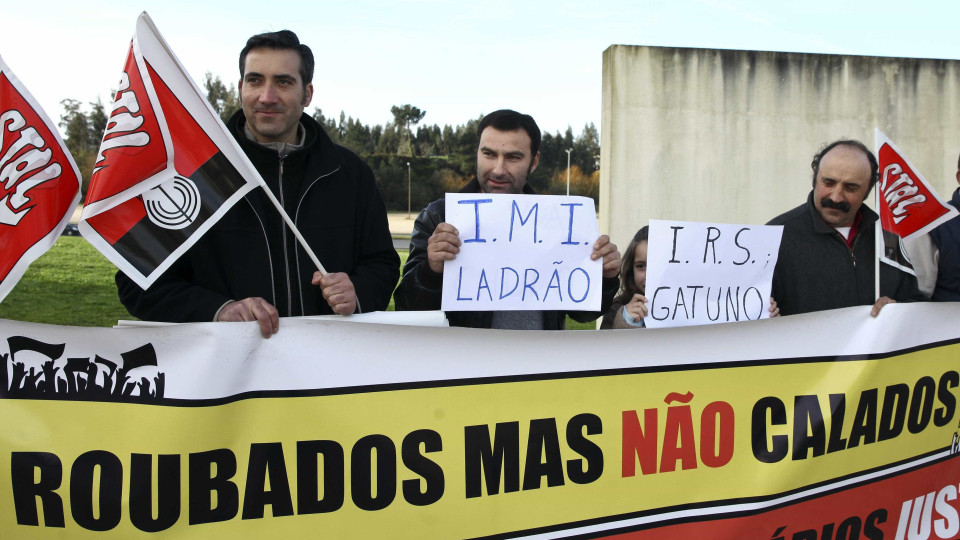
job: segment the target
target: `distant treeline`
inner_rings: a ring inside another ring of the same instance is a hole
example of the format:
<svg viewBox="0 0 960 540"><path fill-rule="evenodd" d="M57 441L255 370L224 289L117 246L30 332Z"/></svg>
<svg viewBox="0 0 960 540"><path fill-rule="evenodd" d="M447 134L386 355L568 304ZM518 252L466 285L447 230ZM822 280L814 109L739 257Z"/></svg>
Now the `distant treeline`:
<svg viewBox="0 0 960 540"><path fill-rule="evenodd" d="M481 115L457 126L419 125L428 112L408 104L390 108L395 120L385 125L368 125L341 112L338 118L327 117L318 107L311 113L334 141L351 149L363 158L374 171L389 211L406 211L408 203L408 171L410 176L410 205L414 213L447 191L456 191L476 175L477 128ZM567 176L567 149L570 149L570 194L597 198L599 193L599 133L591 122L577 136L569 126L565 133L543 133L540 164L527 181L541 194L566 194ZM109 112L100 101L90 103L90 112L83 112L80 101L68 99L61 102L65 111L60 120L66 144L76 160L84 179L83 188L85 194ZM204 83L207 99L225 122L240 106L236 88L207 73Z"/></svg>

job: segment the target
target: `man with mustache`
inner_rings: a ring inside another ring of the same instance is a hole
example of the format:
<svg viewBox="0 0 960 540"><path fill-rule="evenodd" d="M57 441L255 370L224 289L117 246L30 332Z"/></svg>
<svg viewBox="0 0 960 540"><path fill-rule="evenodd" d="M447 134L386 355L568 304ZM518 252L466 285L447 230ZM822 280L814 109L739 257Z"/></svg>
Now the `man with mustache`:
<svg viewBox="0 0 960 540"><path fill-rule="evenodd" d="M478 125L477 177L462 188L459 192L482 193L531 194L535 192L525 181L539 163L540 130L532 116L505 109L487 114ZM444 261L455 259L462 243L457 229L445 221L444 198L431 203L417 216L411 241L409 257L404 267L402 280L394 294L397 310L440 310ZM603 261L602 306L599 312L572 311L509 311L493 312L471 311L446 313L451 326L528 330L563 330L567 314L579 322L593 321L608 310L619 285L620 254L607 235L602 235L594 242L591 259Z"/></svg>
<svg viewBox="0 0 960 540"><path fill-rule="evenodd" d="M878 179L878 166L876 158L861 142L854 140L838 140L827 145L812 158L813 189L805 203L771 220L768 225L783 225L783 236L773 279L773 298L777 301L782 316L861 305L874 305L870 315L877 316L884 305L895 302L922 300L915 277L884 263L880 264L880 299L875 298L875 225L879 215L862 204Z"/></svg>
<svg viewBox="0 0 960 540"><path fill-rule="evenodd" d="M146 292L119 271L116 277L120 300L134 316L144 320L176 322L257 321L262 335L267 338L278 331L280 317L322 314L348 314L386 309L399 274L399 258L393 247L384 204L371 169L349 150L333 143L316 120L303 112L312 99L314 63L312 51L289 29L252 36L241 51L239 91L242 108L227 123L227 127L328 272L322 276L262 189L254 190L234 206Z"/></svg>

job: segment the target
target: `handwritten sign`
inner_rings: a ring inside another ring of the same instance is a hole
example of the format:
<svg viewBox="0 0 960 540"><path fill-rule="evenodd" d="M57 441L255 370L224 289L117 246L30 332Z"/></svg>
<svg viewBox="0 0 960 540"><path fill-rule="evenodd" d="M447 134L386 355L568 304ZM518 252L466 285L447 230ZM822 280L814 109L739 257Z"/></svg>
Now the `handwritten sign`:
<svg viewBox="0 0 960 540"><path fill-rule="evenodd" d="M602 262L589 259L599 232L593 199L585 197L566 196L482 194L447 194L445 201L446 221L458 229L462 245L456 259L445 263L443 277L442 309L446 311L556 310L599 310L601 301Z"/></svg>
<svg viewBox="0 0 960 540"><path fill-rule="evenodd" d="M648 328L683 326L754 320L769 317L769 301L773 271L776 265L783 226L759 226L650 220L646 290L649 312L644 322Z"/></svg>

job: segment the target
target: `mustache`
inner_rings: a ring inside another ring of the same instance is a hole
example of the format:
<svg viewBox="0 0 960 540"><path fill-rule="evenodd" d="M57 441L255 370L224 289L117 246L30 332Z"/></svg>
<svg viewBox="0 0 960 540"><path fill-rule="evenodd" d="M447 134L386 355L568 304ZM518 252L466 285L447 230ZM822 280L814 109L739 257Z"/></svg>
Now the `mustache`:
<svg viewBox="0 0 960 540"><path fill-rule="evenodd" d="M828 197L824 197L821 201L821 207L826 208L830 208L839 210L843 212L849 212L851 208L850 204L845 201L843 201L836 203Z"/></svg>

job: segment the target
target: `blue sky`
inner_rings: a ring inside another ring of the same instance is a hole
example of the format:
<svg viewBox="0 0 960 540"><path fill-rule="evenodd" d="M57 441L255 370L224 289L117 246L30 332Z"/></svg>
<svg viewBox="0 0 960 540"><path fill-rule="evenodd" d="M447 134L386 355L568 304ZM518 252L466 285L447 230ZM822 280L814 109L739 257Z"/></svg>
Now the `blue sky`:
<svg viewBox="0 0 960 540"><path fill-rule="evenodd" d="M258 32L290 28L314 49L317 61L314 105L333 117L342 111L369 124L390 122L390 105L409 103L428 111L423 124L456 124L494 109L508 107L532 114L547 132L572 127L577 134L586 122L600 124L602 53L610 44L646 45L960 59L960 40L955 35L960 3L944 1L895 2L692 0L562 2L490 0L475 2L354 0L350 2L282 1L277 2L150 0L141 3L53 0L5 5L0 22L0 55L55 120L60 114L60 99L109 100L108 92L116 84L138 13L145 9L198 84L207 70L232 83L238 79L237 55L247 37Z"/></svg>

